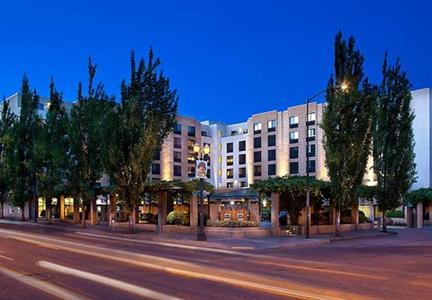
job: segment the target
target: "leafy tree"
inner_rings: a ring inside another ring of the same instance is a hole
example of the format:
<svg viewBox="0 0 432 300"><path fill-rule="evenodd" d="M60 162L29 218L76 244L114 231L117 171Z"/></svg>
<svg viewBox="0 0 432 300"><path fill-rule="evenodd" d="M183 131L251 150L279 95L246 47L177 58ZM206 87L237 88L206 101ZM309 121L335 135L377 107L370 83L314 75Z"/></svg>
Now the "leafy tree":
<svg viewBox="0 0 432 300"><path fill-rule="evenodd" d="M108 172L120 197L120 201L125 209L130 212L130 231L133 232L134 207L139 203L144 192L154 153L158 150L169 133L174 129L178 98L175 90L171 90L169 80L163 73L158 71L160 60L154 59L152 50L150 49L147 64L142 58L139 62L137 67L133 51L131 55L131 74L129 83L123 81L121 85L121 104L118 109L117 120L117 128L111 133L115 143L110 143Z"/></svg>
<svg viewBox="0 0 432 300"><path fill-rule="evenodd" d="M22 215L22 219L24 219L24 211L25 203L31 199L33 200L35 220L33 221L37 222L38 207L37 174L40 169L40 162L35 150L37 146L41 125L41 120L38 114L37 109L39 102L39 97L35 91L31 91L28 78L24 76L21 89L20 97L21 103L20 114L14 127L13 134L13 144L14 146L12 159L13 169L13 182L12 199L15 205L21 207Z"/></svg>
<svg viewBox="0 0 432 300"><path fill-rule="evenodd" d="M326 97L327 103L324 109L323 118L321 126L324 132L323 144L325 151L326 164L331 183L331 191L336 210L336 235L340 235L340 218L341 210L356 203L358 199L356 195L357 188L362 182L366 167L368 157L371 151L371 138L372 132L371 123L374 103L376 96L376 90L363 75L363 56L355 47L355 41L353 37L349 38L348 42L343 39L342 33L339 32L336 37L335 48L335 76L329 80Z"/></svg>
<svg viewBox="0 0 432 300"><path fill-rule="evenodd" d="M51 198L58 197L65 192L65 181L68 177L67 174L69 158L68 120L68 116L62 99L62 95L56 89L53 79L51 79L50 86L50 94L49 105L45 121L45 125L42 130L41 137L38 149L39 155L42 159L43 167L42 171L39 175L39 196L46 198L46 215L49 220L51 217Z"/></svg>
<svg viewBox="0 0 432 300"><path fill-rule="evenodd" d="M2 104L1 110L0 123L0 207L1 211L0 214L0 218L4 218L4 203L9 192L11 188L11 162L10 158L11 152L11 138L12 128L14 124L15 118L14 114L10 110L9 101L4 100Z"/></svg>
<svg viewBox="0 0 432 300"><path fill-rule="evenodd" d="M97 66L89 59L88 65L89 79L87 96L83 95L82 86L79 82L78 91L78 100L71 110L69 131L70 143L70 190L75 196L75 205L81 205L82 209L82 223L84 228L86 225L86 207L94 201L100 189L98 182L101 178L104 170L103 161L103 154L105 145L103 143L105 134L106 111L108 107L113 107L113 98L106 95L102 82L98 83L95 88L94 81Z"/></svg>
<svg viewBox="0 0 432 300"><path fill-rule="evenodd" d="M419 203L432 203L432 188L421 188L416 190L415 190L408 193L405 200L409 203L415 206Z"/></svg>
<svg viewBox="0 0 432 300"><path fill-rule="evenodd" d="M414 137L412 127L412 123L414 119L414 115L410 107L412 97L410 91L411 86L405 72L401 71L401 66L398 59L394 66L389 66L387 62L387 55L386 53L383 66L383 77L379 92L376 105L375 123L373 135L373 144L374 170L377 175L377 198L378 206L383 213L383 219L385 219L386 211L394 209L401 205L402 200L415 180L414 145ZM386 231L385 221L383 223L383 231Z"/></svg>

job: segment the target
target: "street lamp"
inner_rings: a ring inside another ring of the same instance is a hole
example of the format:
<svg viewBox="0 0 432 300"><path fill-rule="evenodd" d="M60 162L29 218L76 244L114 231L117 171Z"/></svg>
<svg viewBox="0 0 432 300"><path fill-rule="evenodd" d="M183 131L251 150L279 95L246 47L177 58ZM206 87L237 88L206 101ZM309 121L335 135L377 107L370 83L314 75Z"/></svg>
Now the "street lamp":
<svg viewBox="0 0 432 300"><path fill-rule="evenodd" d="M204 230L204 179L201 175L199 178L200 181L199 186L199 201L198 205L199 217L199 224L197 236L197 240L200 241L206 241L207 237ZM196 144L193 146L193 150L196 155L197 159L204 160L204 155L208 155L210 152L210 147L207 143L201 150L200 144ZM198 164L196 164L196 168L198 168Z"/></svg>
<svg viewBox="0 0 432 300"><path fill-rule="evenodd" d="M326 92L329 89L325 89L311 97L306 99L306 228L305 237L306 239L310 238L310 223L311 219L310 212L310 192L309 171L309 139L308 135L309 131L309 119L308 121L309 113L309 102ZM339 88L343 92L347 91L349 87L348 81L343 81L340 85L336 85L336 89Z"/></svg>

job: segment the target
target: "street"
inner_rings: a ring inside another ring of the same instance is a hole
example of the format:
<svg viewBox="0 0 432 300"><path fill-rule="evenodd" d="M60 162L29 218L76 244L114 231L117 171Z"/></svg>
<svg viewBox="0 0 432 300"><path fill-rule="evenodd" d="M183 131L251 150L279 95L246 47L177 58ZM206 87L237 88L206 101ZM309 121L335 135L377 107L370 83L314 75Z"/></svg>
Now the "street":
<svg viewBox="0 0 432 300"><path fill-rule="evenodd" d="M135 239L135 235L124 235L120 237L81 231L60 230L54 226L36 226L0 224L0 299L156 299L366 299L431 299L432 287L432 228L399 230L397 235L381 238L334 242L329 244L311 247L284 248L261 250L230 250L193 247Z"/></svg>

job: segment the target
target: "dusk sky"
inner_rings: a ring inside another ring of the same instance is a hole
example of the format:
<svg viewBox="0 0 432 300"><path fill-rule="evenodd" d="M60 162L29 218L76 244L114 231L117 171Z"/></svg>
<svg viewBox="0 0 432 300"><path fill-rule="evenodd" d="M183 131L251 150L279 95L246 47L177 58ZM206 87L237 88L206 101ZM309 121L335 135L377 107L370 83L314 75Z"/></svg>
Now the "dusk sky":
<svg viewBox="0 0 432 300"><path fill-rule="evenodd" d="M304 102L306 98L325 88L332 71L334 37L340 29L346 37L352 34L365 57L365 72L374 83L379 81L384 52L388 51L391 62L400 57L403 69L407 71L414 88L432 87L432 1L269 1L174 1L81 1L8 1L0 3L0 96L7 96L19 90L23 74L27 72L32 86L43 96L47 96L50 76L54 76L57 86L67 100L75 100L78 81L87 81L87 58L90 54L98 65L97 79L103 81L109 94L119 95L120 81L129 77L129 51L135 48L136 55L146 57L149 47L153 47L156 55L161 58L163 71L171 80L172 87L177 89L180 99L179 113L203 120L208 119L232 123L246 120L251 114L277 109L282 110L289 106Z"/></svg>

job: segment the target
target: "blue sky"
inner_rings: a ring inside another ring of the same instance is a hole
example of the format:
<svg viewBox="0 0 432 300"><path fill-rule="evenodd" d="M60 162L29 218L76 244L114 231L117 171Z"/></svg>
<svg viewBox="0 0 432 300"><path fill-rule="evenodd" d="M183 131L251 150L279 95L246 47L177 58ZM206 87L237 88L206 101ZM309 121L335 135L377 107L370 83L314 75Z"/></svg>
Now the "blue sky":
<svg viewBox="0 0 432 300"><path fill-rule="evenodd" d="M47 95L50 76L54 76L58 87L66 99L75 100L77 83L87 79L87 58L90 54L98 65L97 79L104 81L108 93L118 95L120 82L129 76L129 51L134 48L137 56L146 56L150 45L162 61L162 69L170 78L173 87L177 89L180 97L179 113L199 118L232 122L242 121L254 113L276 109L280 110L303 101L324 88L332 71L334 37L339 29L347 36L353 35L365 57L365 72L373 82L379 81L384 52L388 51L392 62L398 56L415 88L432 87L432 1L425 0L397 1L284 1L271 0L253 1L163 1L125 1L26 1L4 1L0 5L0 96L8 95L19 89L23 73L27 73L33 86L43 95Z"/></svg>

